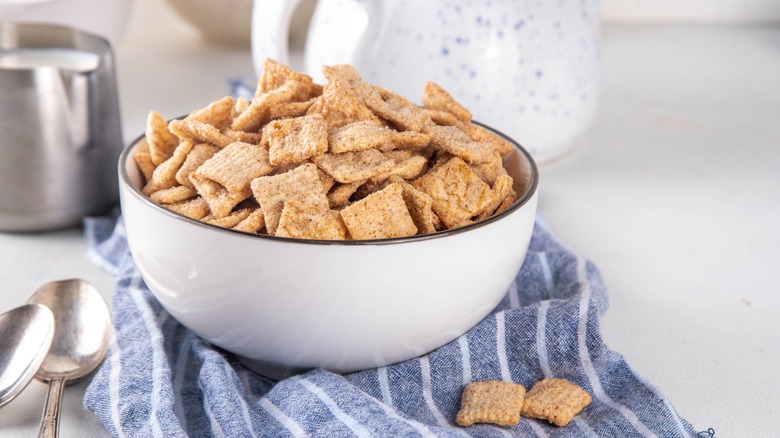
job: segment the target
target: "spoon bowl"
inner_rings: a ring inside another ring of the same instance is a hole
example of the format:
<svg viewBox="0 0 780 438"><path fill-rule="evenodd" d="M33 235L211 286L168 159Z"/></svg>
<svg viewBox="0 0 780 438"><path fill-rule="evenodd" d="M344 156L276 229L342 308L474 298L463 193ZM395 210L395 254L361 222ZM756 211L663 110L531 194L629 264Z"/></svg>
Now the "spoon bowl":
<svg viewBox="0 0 780 438"><path fill-rule="evenodd" d="M48 353L36 375L39 380L48 381L50 385L39 436L57 436L59 409L63 388L66 383L73 383L90 374L103 360L106 354L111 328L111 319L107 304L95 287L83 280L73 279L47 283L39 288L27 302L45 305L51 310L54 316L56 328L53 341Z"/></svg>
<svg viewBox="0 0 780 438"><path fill-rule="evenodd" d="M0 406L5 405L18 395L30 382L40 367L52 343L55 329L55 322L53 314L46 306L39 304L27 304L8 311L0 315Z"/></svg>

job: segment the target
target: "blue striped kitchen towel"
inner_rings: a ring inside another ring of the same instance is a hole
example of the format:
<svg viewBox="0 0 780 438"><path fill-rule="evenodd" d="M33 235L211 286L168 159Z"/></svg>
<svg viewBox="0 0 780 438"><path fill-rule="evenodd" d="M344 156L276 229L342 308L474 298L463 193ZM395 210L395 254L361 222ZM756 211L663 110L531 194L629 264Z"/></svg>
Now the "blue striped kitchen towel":
<svg viewBox="0 0 780 438"><path fill-rule="evenodd" d="M121 218L89 218L84 229L92 257L118 276L113 292L114 333L107 358L88 387L83 404L97 415L113 435L123 437L203 437L317 436L332 437L471 436L504 437L512 436L661 437L695 436L695 430L675 410L660 391L637 374L620 355L608 349L600 336L600 319L607 307L607 292L596 267L563 245L541 220L537 220L527 257L507 295L490 315L461 337L424 356L389 366L343 375L317 369L277 382L254 374L183 327L162 308L144 284L128 250ZM560 428L540 420L524 419L515 427L477 425L464 429L453 424L465 383L489 379L519 382L527 387L547 376L566 378L590 392L594 401L569 424Z"/></svg>

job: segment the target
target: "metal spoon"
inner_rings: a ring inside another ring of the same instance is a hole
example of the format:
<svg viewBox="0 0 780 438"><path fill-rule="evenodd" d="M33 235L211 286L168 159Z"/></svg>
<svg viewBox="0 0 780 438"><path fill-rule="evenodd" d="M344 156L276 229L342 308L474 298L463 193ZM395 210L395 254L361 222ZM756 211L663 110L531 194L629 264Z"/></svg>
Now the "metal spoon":
<svg viewBox="0 0 780 438"><path fill-rule="evenodd" d="M105 301L95 287L83 280L73 279L48 283L39 288L27 302L47 305L54 315L56 329L52 345L36 376L40 380L49 381L49 388L38 437L58 437L59 413L63 389L66 383L72 383L90 374L104 359L107 349L111 328L111 321L109 311Z"/></svg>
<svg viewBox="0 0 780 438"><path fill-rule="evenodd" d="M37 372L48 352L53 339L55 321L52 312L45 306L38 304L27 304L8 311L0 315L0 407L9 402L19 394L29 383Z"/></svg>

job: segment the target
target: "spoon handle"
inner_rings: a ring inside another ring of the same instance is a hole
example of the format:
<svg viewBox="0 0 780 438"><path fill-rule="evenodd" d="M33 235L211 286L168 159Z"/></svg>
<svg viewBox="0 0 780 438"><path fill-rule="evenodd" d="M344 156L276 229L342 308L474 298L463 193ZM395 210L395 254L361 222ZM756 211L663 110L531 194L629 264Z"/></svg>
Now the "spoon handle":
<svg viewBox="0 0 780 438"><path fill-rule="evenodd" d="M54 378L50 380L49 387L38 435L39 438L58 438L59 415L64 385L64 379L60 378Z"/></svg>

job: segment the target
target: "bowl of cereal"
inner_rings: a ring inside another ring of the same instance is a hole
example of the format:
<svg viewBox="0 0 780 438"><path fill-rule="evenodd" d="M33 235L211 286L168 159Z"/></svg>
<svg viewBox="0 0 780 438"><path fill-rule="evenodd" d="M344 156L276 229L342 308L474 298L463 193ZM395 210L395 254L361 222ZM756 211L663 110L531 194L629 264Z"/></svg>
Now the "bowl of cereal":
<svg viewBox="0 0 780 438"><path fill-rule="evenodd" d="M395 363L421 355L457 338L487 315L503 297L520 268L530 240L536 211L538 171L530 155L514 141L471 120L471 114L435 83L427 85L420 107L393 93L363 82L351 66L323 67L328 81L324 86L313 83L309 77L269 60L252 101L227 97L179 119L167 121L154 111L149 114L146 132L121 153L119 168L121 205L130 252L146 284L168 312L197 335L240 358L249 368L276 379L300 370L320 367L341 373Z"/></svg>

